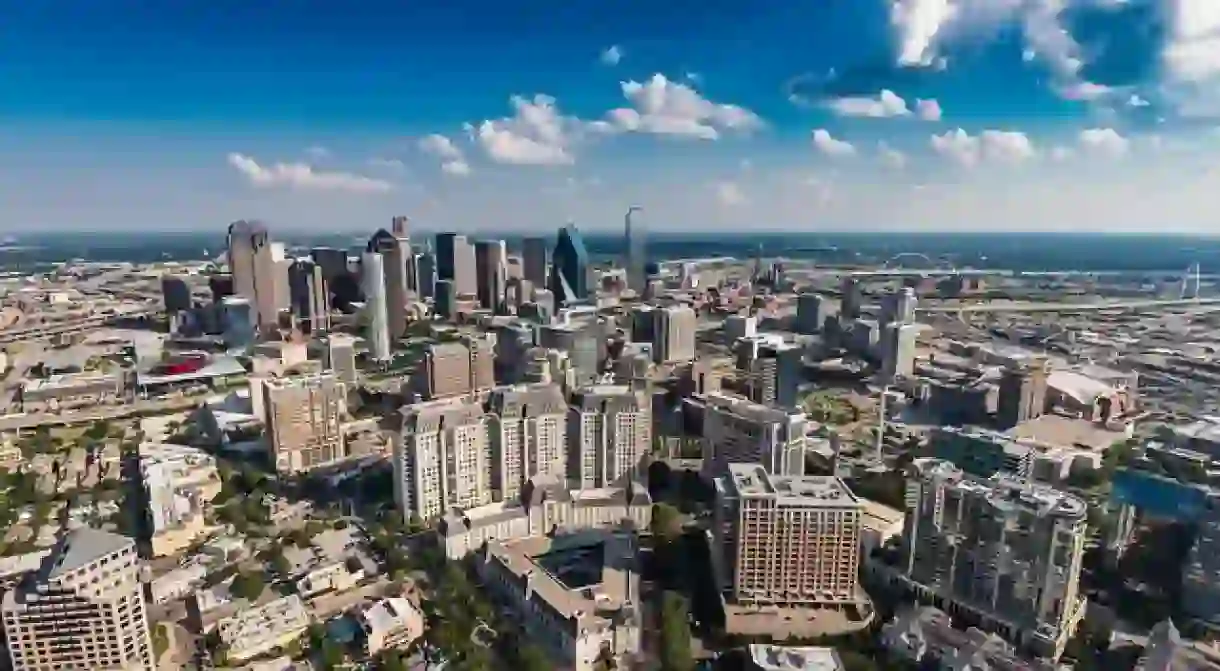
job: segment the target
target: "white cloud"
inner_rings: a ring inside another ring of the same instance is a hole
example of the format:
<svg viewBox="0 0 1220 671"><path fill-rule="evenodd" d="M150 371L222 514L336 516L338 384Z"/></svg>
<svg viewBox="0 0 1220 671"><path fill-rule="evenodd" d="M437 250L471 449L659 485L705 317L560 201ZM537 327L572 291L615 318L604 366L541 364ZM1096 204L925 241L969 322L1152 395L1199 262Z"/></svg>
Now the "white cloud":
<svg viewBox="0 0 1220 671"><path fill-rule="evenodd" d="M864 96L852 97L844 97L828 101L827 106L831 111L840 116L849 117L884 118L906 116L912 114L904 99L888 89L883 89L876 98Z"/></svg>
<svg viewBox="0 0 1220 671"><path fill-rule="evenodd" d="M332 154L327 148L317 145L313 145L305 149L305 154L312 159L316 161L328 158Z"/></svg>
<svg viewBox="0 0 1220 671"><path fill-rule="evenodd" d="M499 163L521 165L567 165L576 162L569 148L582 123L577 119L561 115L552 97L537 93L532 99L513 95L511 102L515 112L512 117L484 121L476 127L471 124L466 129L492 160Z"/></svg>
<svg viewBox="0 0 1220 671"><path fill-rule="evenodd" d="M1135 108L1140 108L1149 106L1151 103L1137 94L1132 94L1127 101L1127 106Z"/></svg>
<svg viewBox="0 0 1220 671"><path fill-rule="evenodd" d="M1019 164L1036 156L1036 151L1032 143L1024 133L1013 131L986 130L976 136L970 136L964 129L959 128L940 135L933 135L930 142L933 150L963 166L972 167L984 161L990 161L1008 164Z"/></svg>
<svg viewBox="0 0 1220 671"><path fill-rule="evenodd" d="M1060 97L1069 100L1091 102L1114 93L1115 88L1087 81L1073 81L1060 86L1056 89Z"/></svg>
<svg viewBox="0 0 1220 671"><path fill-rule="evenodd" d="M623 53L621 49L618 45L612 45L601 52L600 59L601 63L608 66L615 66L623 59Z"/></svg>
<svg viewBox="0 0 1220 671"><path fill-rule="evenodd" d="M446 174L457 176L467 176L472 173L463 151L448 137L438 134L431 134L419 140L419 147L424 152L441 159L441 170Z"/></svg>
<svg viewBox="0 0 1220 671"><path fill-rule="evenodd" d="M1130 147L1130 141L1111 128L1093 128L1081 131L1079 138L1080 145L1087 151L1093 154L1111 158L1115 158L1125 155Z"/></svg>
<svg viewBox="0 0 1220 671"><path fill-rule="evenodd" d="M1067 147L1061 146L1056 146L1051 149L1050 154L1051 159L1056 162L1064 162L1071 159L1074 155L1073 150Z"/></svg>
<svg viewBox="0 0 1220 671"><path fill-rule="evenodd" d="M936 99L916 99L916 115L921 119L927 121L940 121L943 115L942 108Z"/></svg>
<svg viewBox="0 0 1220 671"><path fill-rule="evenodd" d="M458 159L462 158L462 152L453 142L450 138L439 134L431 134L420 139L418 145L421 150L431 155L444 159Z"/></svg>
<svg viewBox="0 0 1220 671"><path fill-rule="evenodd" d="M902 152L891 147L884 142L880 142L878 148L878 156L883 165L892 169L901 169L905 167L907 160L906 155Z"/></svg>
<svg viewBox="0 0 1220 671"><path fill-rule="evenodd" d="M277 163L270 165L261 165L254 158L238 153L230 153L227 158L230 165L239 171L255 187L284 187L302 190L329 191L343 191L357 193L381 193L391 191L394 186L388 181L345 172L331 171L318 171L306 163Z"/></svg>
<svg viewBox="0 0 1220 671"><path fill-rule="evenodd" d="M680 136L714 140L726 131L750 131L761 127L764 123L754 112L736 105L716 103L705 98L689 85L671 81L661 74L656 74L645 83L630 81L621 83L622 93L633 106L611 110L607 114L607 122L596 122L595 129Z"/></svg>
<svg viewBox="0 0 1220 671"><path fill-rule="evenodd" d="M467 176L471 174L471 169L468 163L463 160L451 160L443 163L441 168L444 173L455 176Z"/></svg>
<svg viewBox="0 0 1220 671"><path fill-rule="evenodd" d="M1170 34L1164 54L1164 65L1176 79L1189 82L1198 82L1220 74L1220 4L1213 0L1163 0L1171 17Z"/></svg>
<svg viewBox="0 0 1220 671"><path fill-rule="evenodd" d="M856 150L854 146L846 141L836 139L825 129L818 129L813 132L812 139L814 147L823 154L834 157L850 156L856 154Z"/></svg>
<svg viewBox="0 0 1220 671"><path fill-rule="evenodd" d="M930 65L935 57L935 42L942 27L949 23L956 13L956 5L948 0L894 0L891 9L891 21L899 40L898 62L903 65Z"/></svg>
<svg viewBox="0 0 1220 671"><path fill-rule="evenodd" d="M731 207L743 205L747 202L747 197L738 183L725 181L716 183L714 186L717 201L722 205Z"/></svg>

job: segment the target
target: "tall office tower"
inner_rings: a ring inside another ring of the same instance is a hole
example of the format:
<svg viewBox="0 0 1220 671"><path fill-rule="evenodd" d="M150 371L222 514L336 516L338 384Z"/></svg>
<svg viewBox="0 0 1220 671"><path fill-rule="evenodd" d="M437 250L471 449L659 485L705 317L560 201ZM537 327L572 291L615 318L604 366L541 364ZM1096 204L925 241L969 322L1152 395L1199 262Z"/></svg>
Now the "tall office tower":
<svg viewBox="0 0 1220 671"><path fill-rule="evenodd" d="M266 231L254 234L251 240L253 255L254 285L255 297L252 304L256 312L257 323L261 331L272 331L278 328L280 313L289 308L288 273L288 265L283 244L273 242Z"/></svg>
<svg viewBox="0 0 1220 671"><path fill-rule="evenodd" d="M358 374L355 355L355 337L346 334L334 333L327 336L325 345L323 363L325 371L334 374L338 380L353 389L358 382Z"/></svg>
<svg viewBox="0 0 1220 671"><path fill-rule="evenodd" d="M431 298L434 296L437 282L435 256L431 251L426 251L416 255L417 289L418 295L422 298Z"/></svg>
<svg viewBox="0 0 1220 671"><path fill-rule="evenodd" d="M825 318L822 295L814 293L801 293L797 299L796 332L806 334L814 334L820 332Z"/></svg>
<svg viewBox="0 0 1220 671"><path fill-rule="evenodd" d="M747 315L737 314L727 316L724 321L723 328L725 340L730 343L734 343L741 338L753 338L758 335L757 326L757 317L753 315Z"/></svg>
<svg viewBox="0 0 1220 671"><path fill-rule="evenodd" d="M209 275L208 280L209 289L211 293L213 304L220 304L223 298L234 295L234 282L231 274L221 273Z"/></svg>
<svg viewBox="0 0 1220 671"><path fill-rule="evenodd" d="M803 349L794 343L777 343L742 341L738 348L738 363L746 378L748 397L756 403L786 407L796 406L804 372Z"/></svg>
<svg viewBox="0 0 1220 671"><path fill-rule="evenodd" d="M592 320L582 320L566 324L549 324L541 327L538 332L538 344L543 347L562 351L568 354L578 384L588 384L596 380L601 370L602 352L605 347L604 336L597 322Z"/></svg>
<svg viewBox="0 0 1220 671"><path fill-rule="evenodd" d="M651 399L646 393L620 385L591 385L574 390L568 415L568 462L567 473L569 482L582 489L613 486L636 478L642 460L652 449L652 432Z"/></svg>
<svg viewBox="0 0 1220 671"><path fill-rule="evenodd" d="M543 384L496 388L490 397L489 408L492 414L490 430L491 439L493 487L499 500L507 501L517 499L526 480L536 476L558 483L564 482L567 468L567 404L559 385Z"/></svg>
<svg viewBox="0 0 1220 671"><path fill-rule="evenodd" d="M730 464L762 464L771 474L797 476L805 473L805 459L808 447L807 435L811 422L803 412L760 404L741 397L718 391L709 391L703 395L704 408L702 433L704 445L705 470L708 475L714 477L726 472Z"/></svg>
<svg viewBox="0 0 1220 671"><path fill-rule="evenodd" d="M221 302L223 335L226 346L234 348L245 347L253 342L256 329L254 311L248 299L237 295L225 297Z"/></svg>
<svg viewBox="0 0 1220 671"><path fill-rule="evenodd" d="M590 267L588 253L581 234L574 224L570 224L560 229L552 257L549 289L554 293L557 305L568 305L572 303L587 300L590 295L588 284L588 276Z"/></svg>
<svg viewBox="0 0 1220 671"><path fill-rule="evenodd" d="M479 401L469 398L453 398L404 406L401 410L401 429L394 433L395 498L406 519L432 520L454 507L470 508L493 503L491 419Z"/></svg>
<svg viewBox="0 0 1220 671"><path fill-rule="evenodd" d="M548 246L547 238L539 237L526 237L523 241L522 263L523 278L529 281L536 287L543 287L547 286Z"/></svg>
<svg viewBox="0 0 1220 671"><path fill-rule="evenodd" d="M457 295L477 295L477 275L474 257L474 249L466 237L455 233L441 233L436 235L436 272L438 281L448 280L453 282Z"/></svg>
<svg viewBox="0 0 1220 671"><path fill-rule="evenodd" d="M640 207L629 207L625 216L624 229L624 248L625 252L624 267L627 277L627 286L635 292L637 296L642 296L647 288L648 277L645 271L646 257L646 232L638 222L636 215L643 211Z"/></svg>
<svg viewBox="0 0 1220 671"><path fill-rule="evenodd" d="M262 223L242 220L230 224L227 234L227 260L233 283L233 293L248 300L252 306L256 303L254 257L253 242L256 236L267 237L267 229Z"/></svg>
<svg viewBox="0 0 1220 671"><path fill-rule="evenodd" d="M365 337L370 357L377 361L389 361L392 357L388 307L385 278L385 259L381 254L370 251L362 255L361 279L365 298Z"/></svg>
<svg viewBox="0 0 1220 671"><path fill-rule="evenodd" d="M267 438L277 471L281 473L302 473L333 463L346 457L344 438L340 425L346 412L346 386L332 374L315 375L266 380L263 384L264 400L267 416Z"/></svg>
<svg viewBox="0 0 1220 671"><path fill-rule="evenodd" d="M916 343L920 327L916 324L895 321L885 327L882 337L882 373L889 380L904 377L913 375Z"/></svg>
<svg viewBox="0 0 1220 671"><path fill-rule="evenodd" d="M161 285L163 300L166 312L171 315L191 309L192 303L191 290L183 278L171 275L162 275L161 280Z"/></svg>
<svg viewBox="0 0 1220 671"><path fill-rule="evenodd" d="M736 604L790 607L839 606L860 602L865 598L857 583L863 506L841 479L829 476L788 476L771 474L759 464L734 464L715 482L716 504L713 513L713 532L718 552L713 550L713 565L725 595Z"/></svg>
<svg viewBox="0 0 1220 671"><path fill-rule="evenodd" d="M37 572L5 594L0 605L11 665L14 670L102 669L118 671L152 671L157 668L150 635L136 546L133 539L83 526L66 534L43 560Z"/></svg>
<svg viewBox="0 0 1220 671"><path fill-rule="evenodd" d="M1050 360L1043 358L1027 364L1021 364L1003 371L1000 382L997 399L997 422L1000 428L1010 429L1024 422L1041 416L1045 412L1047 384L1050 370Z"/></svg>
<svg viewBox="0 0 1220 671"><path fill-rule="evenodd" d="M438 280L435 285L434 311L437 316L447 320L453 319L457 314L457 290L452 280Z"/></svg>
<svg viewBox="0 0 1220 671"><path fill-rule="evenodd" d="M910 287L904 287L896 293L895 308L893 316L894 321L903 324L910 324L915 323L915 318L918 301L917 296L914 289Z"/></svg>
<svg viewBox="0 0 1220 671"><path fill-rule="evenodd" d="M349 274L348 263L348 254L346 250L324 247L311 248L310 257L322 270L324 278L329 284L333 284L337 278Z"/></svg>
<svg viewBox="0 0 1220 671"><path fill-rule="evenodd" d="M310 334L329 330L329 291L322 268L309 259L298 259L289 267L289 288L292 313L303 333Z"/></svg>
<svg viewBox="0 0 1220 671"><path fill-rule="evenodd" d="M406 268L407 260L411 253L409 241L406 237L399 237L381 228L370 239L367 246L367 251L381 255L383 262L384 295L386 304L387 323L391 340L399 339L405 335L407 323L406 316L409 297ZM399 217L394 219L394 224L400 227L405 226L405 217ZM370 291L366 288L366 298Z"/></svg>
<svg viewBox="0 0 1220 671"><path fill-rule="evenodd" d="M477 296L480 307L498 314L503 312L507 279L507 254L504 240L485 240L476 242L475 249L475 261L477 281Z"/></svg>
<svg viewBox="0 0 1220 671"><path fill-rule="evenodd" d="M863 300L863 291L858 279L854 276L849 275L842 278L841 289L841 301L840 314L842 319L850 321L860 317Z"/></svg>
<svg viewBox="0 0 1220 671"><path fill-rule="evenodd" d="M676 363L692 361L696 356L695 341L698 328L698 318L696 312L689 306L682 305L658 308L652 311L654 321L653 334L653 356L656 363Z"/></svg>
<svg viewBox="0 0 1220 671"><path fill-rule="evenodd" d="M1041 656L1057 658L1083 616L1085 601L1078 588L1086 531L1087 503L1072 494L1002 474L985 480L967 475L951 462L934 459L916 459L907 483L906 510L900 567L906 578L917 585L919 592L949 606L946 610L968 609L987 628Z"/></svg>

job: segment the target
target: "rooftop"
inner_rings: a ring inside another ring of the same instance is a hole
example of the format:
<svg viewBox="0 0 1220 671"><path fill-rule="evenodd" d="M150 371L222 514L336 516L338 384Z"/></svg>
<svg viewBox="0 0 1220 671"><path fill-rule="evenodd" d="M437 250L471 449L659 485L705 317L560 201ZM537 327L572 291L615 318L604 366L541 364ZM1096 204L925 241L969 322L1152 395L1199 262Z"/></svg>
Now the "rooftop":
<svg viewBox="0 0 1220 671"><path fill-rule="evenodd" d="M128 537L88 527L81 527L69 533L51 553L49 562L45 569L47 578L54 578L84 567L104 557L134 547L134 541Z"/></svg>
<svg viewBox="0 0 1220 671"><path fill-rule="evenodd" d="M756 667L765 671L840 671L844 668L838 655L832 647L793 647L764 644L751 644L748 649L751 659Z"/></svg>
<svg viewBox="0 0 1220 671"><path fill-rule="evenodd" d="M763 466L756 464L728 464L729 474L734 489L741 497L762 498L773 498L779 505L860 508L862 504L840 478L829 476L788 476L768 474Z"/></svg>

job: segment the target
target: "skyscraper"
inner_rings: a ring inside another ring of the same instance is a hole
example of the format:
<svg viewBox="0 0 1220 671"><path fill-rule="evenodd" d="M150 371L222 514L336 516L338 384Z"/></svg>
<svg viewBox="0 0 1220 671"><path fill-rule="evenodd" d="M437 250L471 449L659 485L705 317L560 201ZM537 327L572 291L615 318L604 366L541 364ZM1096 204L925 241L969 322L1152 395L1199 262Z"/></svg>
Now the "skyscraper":
<svg viewBox="0 0 1220 671"><path fill-rule="evenodd" d="M625 251L624 268L626 272L627 286L635 292L638 296L642 296L646 288L648 280L645 270L646 254L646 247L645 232L638 222L636 215L642 212L642 208L631 206L625 215L624 246Z"/></svg>
<svg viewBox="0 0 1220 671"><path fill-rule="evenodd" d="M406 518L432 519L455 507L470 508L490 504L493 500L492 478L491 419L480 401L470 397L459 397L403 406L400 430L394 434L395 450L395 499Z"/></svg>
<svg viewBox="0 0 1220 671"><path fill-rule="evenodd" d="M477 282L477 297L481 308L499 313L504 306L505 292L507 281L507 256L504 240L483 240L475 243L475 259Z"/></svg>
<svg viewBox="0 0 1220 671"><path fill-rule="evenodd" d="M406 318L409 293L407 278L407 262L411 252L409 239L380 228L368 241L368 251L380 254L383 260L384 284L384 292L387 309L387 321L390 337L396 340L406 334ZM405 232L405 217L395 217L392 225Z"/></svg>
<svg viewBox="0 0 1220 671"><path fill-rule="evenodd" d="M512 387L499 387L490 396L488 405L493 417L491 431L493 458L492 468L493 486L502 501L519 498L522 486L530 477L539 476L558 482L564 482L567 466L566 421L567 407L562 391L558 385L525 385Z"/></svg>
<svg viewBox="0 0 1220 671"><path fill-rule="evenodd" d="M296 259L289 268L289 288L291 308L294 317L302 332L307 334L329 330L328 287L321 267L309 259Z"/></svg>
<svg viewBox="0 0 1220 671"><path fill-rule="evenodd" d="M256 311L256 320L260 330L271 331L278 327L280 312L289 308L288 267L290 263L285 257L284 246L272 240L266 230L255 232L251 239L251 245L253 256L253 277L254 299L252 304Z"/></svg>
<svg viewBox="0 0 1220 671"><path fill-rule="evenodd" d="M156 667L150 634L135 542L130 538L86 527L82 527L65 535L45 558L31 579L6 592L0 605L12 669L105 669L119 671L153 671Z"/></svg>
<svg viewBox="0 0 1220 671"><path fill-rule="evenodd" d="M228 229L227 238L227 256L235 294L248 300L252 305L256 302L253 240L256 235L266 235L267 231L265 226L258 222L241 220L231 224Z"/></svg>
<svg viewBox="0 0 1220 671"><path fill-rule="evenodd" d="M457 292L453 280L449 280L443 279L436 282L435 286L434 309L436 315L444 319L452 319L455 315L457 311Z"/></svg>
<svg viewBox="0 0 1220 671"><path fill-rule="evenodd" d="M985 627L1031 650L1036 655L1057 659L1084 614L1085 599L1078 588L1087 529L1087 504L1077 496L1004 474L985 479L968 476L951 462L935 459L916 459L906 486L906 511L899 568L921 593L956 609L968 610Z"/></svg>
<svg viewBox="0 0 1220 671"><path fill-rule="evenodd" d="M386 293L384 258L381 254L371 251L363 254L362 259L361 277L365 299L366 340L370 356L376 361L387 361L391 359L391 340Z"/></svg>
<svg viewBox="0 0 1220 671"><path fill-rule="evenodd" d="M842 278L841 287L841 304L840 313L842 318L846 320L853 320L860 317L860 311L863 300L863 293L859 282L856 277L849 275Z"/></svg>
<svg viewBox="0 0 1220 671"><path fill-rule="evenodd" d="M189 310L192 306L192 298L190 288L182 277L167 274L162 276L161 280L162 294L166 312L171 315L182 311Z"/></svg>
<svg viewBox="0 0 1220 671"><path fill-rule="evenodd" d="M857 584L863 505L839 478L828 476L791 476L768 473L764 467L755 463L730 465L726 474L717 480L713 527L718 553L712 564L721 566L719 581L726 594L737 604L801 607L842 605L861 602L864 597Z"/></svg>
<svg viewBox="0 0 1220 671"><path fill-rule="evenodd" d="M332 373L313 376L268 380L263 385L267 418L267 436L276 469L282 473L302 473L338 461L346 456L343 435L340 424L346 411L346 388Z"/></svg>
<svg viewBox="0 0 1220 671"><path fill-rule="evenodd" d="M573 223L560 228L552 259L550 289L555 295L556 304L565 305L573 302L586 300L589 296L588 280L589 266L588 252L580 232Z"/></svg>
<svg viewBox="0 0 1220 671"><path fill-rule="evenodd" d="M536 287L545 287L547 283L548 244L546 239L542 237L528 237L523 240L522 267L523 278L529 281Z"/></svg>
<svg viewBox="0 0 1220 671"><path fill-rule="evenodd" d="M654 321L652 331L654 360L658 363L674 363L691 361L696 357L695 344L698 321L695 311L689 306L682 305L659 308L652 311L651 315Z"/></svg>
<svg viewBox="0 0 1220 671"><path fill-rule="evenodd" d="M436 266L437 280L451 280L458 295L476 295L477 280L473 247L465 236L450 232L436 234Z"/></svg>
<svg viewBox="0 0 1220 671"><path fill-rule="evenodd" d="M417 255L416 261L417 290L420 297L426 298L430 298L434 297L437 279L436 274L436 268L435 255L430 249Z"/></svg>
<svg viewBox="0 0 1220 671"><path fill-rule="evenodd" d="M581 388L574 393L568 415L568 480L581 489L615 486L636 478L643 457L652 450L652 411L651 399L645 392L618 385L594 385Z"/></svg>

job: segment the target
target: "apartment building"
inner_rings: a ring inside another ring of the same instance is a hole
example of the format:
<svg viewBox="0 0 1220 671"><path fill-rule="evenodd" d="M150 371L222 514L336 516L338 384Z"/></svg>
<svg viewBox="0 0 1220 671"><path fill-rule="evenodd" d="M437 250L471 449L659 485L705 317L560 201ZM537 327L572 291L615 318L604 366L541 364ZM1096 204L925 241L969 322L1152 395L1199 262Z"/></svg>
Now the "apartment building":
<svg viewBox="0 0 1220 671"><path fill-rule="evenodd" d="M300 638L307 630L312 618L300 596L293 594L241 612L218 622L216 630L221 642L225 661L233 663L246 661L287 645Z"/></svg>
<svg viewBox="0 0 1220 671"><path fill-rule="evenodd" d="M726 474L716 479L716 502L713 533L718 551L712 553L722 589L728 598L739 604L757 606L769 605L793 607L838 606L858 603L865 598L857 583L863 510L861 503L839 478L827 476L787 476L770 474L759 464L729 464Z"/></svg>
<svg viewBox="0 0 1220 671"><path fill-rule="evenodd" d="M425 520L438 517L453 507L470 508L493 503L493 443L491 435L492 418L477 399L458 397L405 406L400 410L401 426L394 436L396 500L407 518L414 516Z"/></svg>
<svg viewBox="0 0 1220 671"><path fill-rule="evenodd" d="M689 362L696 357L696 335L698 328L698 316L692 307L682 305L657 308L650 312L653 320L652 335L654 360L658 363L670 363Z"/></svg>
<svg viewBox="0 0 1220 671"><path fill-rule="evenodd" d="M914 594L952 614L959 614L1040 656L1057 659L1083 615L1085 600L1079 590L1081 560L1086 536L1086 502L1068 493L1003 474L984 479L969 475L950 462L936 459L918 459L907 485L907 505L900 570Z"/></svg>
<svg viewBox="0 0 1220 671"><path fill-rule="evenodd" d="M151 526L151 543L154 556L166 556L183 550L209 530L205 520L205 508L219 492L222 486L214 458L202 450L187 446L164 444L143 444L139 449L141 478L147 495L148 520Z"/></svg>
<svg viewBox="0 0 1220 671"><path fill-rule="evenodd" d="M416 386L425 399L432 400L486 391L495 386L495 334L482 334L464 337L457 341L432 344L426 349L422 370L422 378Z"/></svg>
<svg viewBox="0 0 1220 671"><path fill-rule="evenodd" d="M266 414L268 445L279 473L302 473L339 461L347 456L341 423L346 413L346 386L332 374L316 375L267 380L262 384Z"/></svg>
<svg viewBox="0 0 1220 671"><path fill-rule="evenodd" d="M702 395L703 409L702 417L705 465L708 474L714 477L724 472L729 464L762 464L770 473L778 475L802 475L808 443L807 434L811 424L803 412L766 405L724 392L713 391Z"/></svg>
<svg viewBox="0 0 1220 671"><path fill-rule="evenodd" d="M81 528L66 535L45 558L37 571L12 590L6 592L0 605L12 668L18 670L96 669L106 671L152 671L156 668L149 631L136 547L133 539L90 528Z"/></svg>
<svg viewBox="0 0 1220 671"><path fill-rule="evenodd" d="M567 459L567 404L560 386L549 384L540 384L496 388L489 397L488 407L491 414L489 430L491 438L493 487L497 500L518 499L522 487L529 478L537 476L560 482L566 477Z"/></svg>
<svg viewBox="0 0 1220 671"><path fill-rule="evenodd" d="M646 393L621 385L592 385L577 389L572 395L568 416L568 479L574 488L585 489L613 486L634 478L644 456L650 452L652 443L652 424L651 399Z"/></svg>

